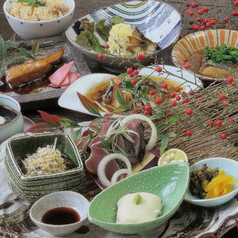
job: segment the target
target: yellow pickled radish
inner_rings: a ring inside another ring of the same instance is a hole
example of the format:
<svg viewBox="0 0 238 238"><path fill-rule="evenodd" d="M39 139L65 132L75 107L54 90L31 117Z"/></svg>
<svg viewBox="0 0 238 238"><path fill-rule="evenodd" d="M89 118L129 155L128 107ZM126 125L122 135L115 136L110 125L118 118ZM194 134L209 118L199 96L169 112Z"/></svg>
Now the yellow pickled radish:
<svg viewBox="0 0 238 238"><path fill-rule="evenodd" d="M163 153L160 157L158 161L158 166L163 165L171 163L184 162L188 162L188 158L186 153L182 150L175 148L171 148Z"/></svg>
<svg viewBox="0 0 238 238"><path fill-rule="evenodd" d="M213 198L217 197L222 196L233 191L232 186L234 185L232 184L238 183L238 181L237 180L233 180L234 176L232 175L225 175L225 171L224 170L220 170L217 176L213 178L210 182L206 181L203 181L202 186L205 192L207 192L205 199Z"/></svg>

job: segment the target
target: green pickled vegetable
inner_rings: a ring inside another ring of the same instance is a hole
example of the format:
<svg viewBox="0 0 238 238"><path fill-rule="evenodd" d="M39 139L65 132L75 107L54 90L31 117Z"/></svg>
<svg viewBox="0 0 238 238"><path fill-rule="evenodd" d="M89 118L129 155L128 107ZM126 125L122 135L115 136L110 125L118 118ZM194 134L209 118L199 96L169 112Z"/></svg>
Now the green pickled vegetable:
<svg viewBox="0 0 238 238"><path fill-rule="evenodd" d="M91 49L95 51L104 53L105 51L104 47L101 45L97 37L89 31L87 30L86 30L82 32L81 33L76 39L76 43L86 48Z"/></svg>
<svg viewBox="0 0 238 238"><path fill-rule="evenodd" d="M90 22L88 18L85 18L80 20L81 24L80 27L81 33L77 36L76 41L76 43L83 47L99 52L104 53L106 52L105 48L102 46L100 42L95 33L96 33L105 41L107 41L109 36L110 31L113 25L116 24L124 22L124 19L123 19L118 16L113 16L110 20L110 24L106 24L106 19L102 19L96 23L94 22Z"/></svg>
<svg viewBox="0 0 238 238"><path fill-rule="evenodd" d="M199 196L197 197L205 198L206 194L202 186L202 182L205 181L206 181L210 182L213 178L217 176L219 172L219 168L217 167L213 169L210 168L206 165L208 164L203 164L201 168L193 171L190 175L190 180L189 189L192 195Z"/></svg>
<svg viewBox="0 0 238 238"><path fill-rule="evenodd" d="M211 49L211 48L207 46L204 51L204 57L206 61L210 60L214 62L215 63L234 64L238 63L238 48L234 47L233 47L228 44L223 43L223 44L216 46L216 49Z"/></svg>

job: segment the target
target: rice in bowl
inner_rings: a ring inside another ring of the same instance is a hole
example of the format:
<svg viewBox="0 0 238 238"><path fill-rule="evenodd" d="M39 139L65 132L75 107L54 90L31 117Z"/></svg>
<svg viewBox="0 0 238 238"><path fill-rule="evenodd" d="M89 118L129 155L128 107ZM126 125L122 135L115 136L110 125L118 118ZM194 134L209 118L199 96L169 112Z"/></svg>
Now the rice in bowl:
<svg viewBox="0 0 238 238"><path fill-rule="evenodd" d="M49 20L57 18L62 16L69 12L69 8L65 3L63 0L38 0L37 3L39 3L40 4L35 4L31 2L22 2L14 3L13 2L12 7L9 11L10 14L15 17L20 19L32 21L38 21Z"/></svg>

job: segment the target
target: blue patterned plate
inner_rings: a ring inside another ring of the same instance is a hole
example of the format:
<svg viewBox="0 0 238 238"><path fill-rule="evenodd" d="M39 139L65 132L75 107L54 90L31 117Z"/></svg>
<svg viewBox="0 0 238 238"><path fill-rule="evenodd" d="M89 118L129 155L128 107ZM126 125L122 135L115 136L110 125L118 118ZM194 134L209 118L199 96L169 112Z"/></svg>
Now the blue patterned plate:
<svg viewBox="0 0 238 238"><path fill-rule="evenodd" d="M66 34L69 41L83 53L83 54L96 61L104 67L114 72L124 72L125 68L131 66L138 60L133 56L126 56L127 60L123 57L119 57L111 54L105 54L106 57L102 60L97 59L99 53L85 48L75 43L76 38L80 33L79 28L81 24L80 20L87 17L92 22L97 22L101 19L106 19L107 24L113 16L117 15L126 20L125 23L135 26L148 38L152 41L158 43L156 53L158 53L175 43L179 37L182 27L182 20L179 12L170 5L166 3L152 0L153 1L132 1L118 4L97 10L79 19L67 29ZM141 60L143 65L149 65L154 61L155 55L153 53L148 55L145 60ZM105 45L106 42L98 36L101 44ZM130 62L125 62L129 59Z"/></svg>

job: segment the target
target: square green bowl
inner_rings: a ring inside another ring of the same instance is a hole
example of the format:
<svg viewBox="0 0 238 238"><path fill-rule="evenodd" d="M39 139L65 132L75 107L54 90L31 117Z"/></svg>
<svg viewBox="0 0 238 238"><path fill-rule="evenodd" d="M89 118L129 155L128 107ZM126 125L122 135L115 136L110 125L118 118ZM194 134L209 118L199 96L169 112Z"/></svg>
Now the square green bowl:
<svg viewBox="0 0 238 238"><path fill-rule="evenodd" d="M90 204L88 217L89 221L107 230L119 233L145 235L165 222L178 210L183 200L189 185L189 179L190 179L188 163L174 163L155 167L135 174L118 182L114 185L104 190L93 199ZM134 193L135 192L148 192L159 196L162 201L162 214L154 220L146 222L134 224L116 224L117 204L118 200L123 196L130 193Z"/></svg>
<svg viewBox="0 0 238 238"><path fill-rule="evenodd" d="M10 138L6 145L5 167L7 176L7 181L9 186L14 193L21 198L24 198L31 202L34 202L44 195L52 192L68 190L74 191L78 191L83 181L84 173L83 164L79 152L75 144L70 137L66 134L58 132L60 133L36 133L34 134L30 133L22 134L17 137ZM23 158L30 154L35 153L39 147L43 147L54 144L55 138L57 138L56 148L70 160L72 161L75 166L74 168L61 172L42 175L37 175L33 176L24 174L18 163L20 158Z"/></svg>

